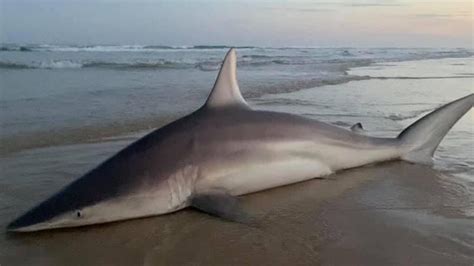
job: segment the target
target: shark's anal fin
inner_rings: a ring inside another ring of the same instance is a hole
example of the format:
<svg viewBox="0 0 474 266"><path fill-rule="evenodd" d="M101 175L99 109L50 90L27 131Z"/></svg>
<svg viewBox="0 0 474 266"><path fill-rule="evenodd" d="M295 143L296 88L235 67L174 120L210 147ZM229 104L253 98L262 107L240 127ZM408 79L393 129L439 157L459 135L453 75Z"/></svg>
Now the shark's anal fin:
<svg viewBox="0 0 474 266"><path fill-rule="evenodd" d="M218 190L214 190L208 192L199 194L194 196L191 200L191 206L199 210L209 214L215 216L231 221L237 222L246 223L250 221L248 216L243 212L238 198L233 196L229 194L224 191Z"/></svg>
<svg viewBox="0 0 474 266"><path fill-rule="evenodd" d="M236 107L250 108L242 96L238 85L237 78L236 67L237 69L237 58L234 47L228 51L223 62L217 78L213 88L204 106L207 108Z"/></svg>

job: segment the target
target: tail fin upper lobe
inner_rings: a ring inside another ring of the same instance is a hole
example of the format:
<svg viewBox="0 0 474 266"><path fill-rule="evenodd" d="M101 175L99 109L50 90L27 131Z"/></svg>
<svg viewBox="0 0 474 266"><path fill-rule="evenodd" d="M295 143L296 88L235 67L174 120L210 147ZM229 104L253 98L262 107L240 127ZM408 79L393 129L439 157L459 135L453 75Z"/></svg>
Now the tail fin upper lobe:
<svg viewBox="0 0 474 266"><path fill-rule="evenodd" d="M398 137L403 151L401 159L412 162L428 164L432 162L432 156L434 152L443 138L455 123L467 112L474 106L474 94L469 95L447 104L426 115L412 124L400 133Z"/></svg>

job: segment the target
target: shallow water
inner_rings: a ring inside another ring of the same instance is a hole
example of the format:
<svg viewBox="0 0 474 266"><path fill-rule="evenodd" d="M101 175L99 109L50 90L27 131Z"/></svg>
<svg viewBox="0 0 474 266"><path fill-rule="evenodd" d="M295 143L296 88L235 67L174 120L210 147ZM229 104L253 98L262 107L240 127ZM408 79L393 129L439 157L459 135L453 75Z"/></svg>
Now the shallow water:
<svg viewBox="0 0 474 266"><path fill-rule="evenodd" d="M164 216L105 225L24 235L3 234L0 240L0 263L7 265L71 265L190 264L295 263L309 265L316 263L345 262L335 254L343 251L356 261L367 262L381 237L396 235L413 225L405 239L393 242L400 246L414 241L420 254L428 249L426 254L447 252L452 256L469 257L473 250L472 236L466 233L473 218L474 114L472 109L448 134L435 155L435 169L397 163L350 170L323 180L316 180L244 197L247 208L260 222L259 228L225 222L191 210ZM31 146L12 143L13 147L0 158L0 227L4 227L10 220L147 132L195 108L204 100L216 73L195 69L181 70L165 74L146 71L125 71L122 79L133 78L144 84L159 78L161 85L168 81L170 85L157 92L149 85L148 94L132 97L137 92L116 80L102 91L94 89L77 91L82 85L92 83L91 74L99 81L111 76L101 76L101 70L85 68L84 72L56 72L50 69L0 70L2 80L12 85L26 83L24 90L30 90L31 105L21 92L2 91L2 110L9 110L2 119L2 147L14 140L19 142L36 136ZM290 89L250 97L249 102L254 108L295 113L347 128L360 121L370 136L395 136L405 127L425 113L445 103L473 92L474 57L429 60L384 62L345 70L355 81L294 91ZM383 215L351 216L361 227L367 219L374 221L359 231L345 222L341 212L326 214L327 209L342 208L399 208ZM52 89L61 79L75 84L67 90L40 94L30 88L36 81L21 81L24 75L46 81ZM247 77L259 88L276 69L253 73L250 69L238 70L241 81ZM167 91L176 86L175 79L184 85L196 80L196 91L175 89L168 95ZM75 109L84 101L93 102L101 108L82 112ZM388 253L371 262L399 262ZM362 233L376 227L382 232L363 237L364 243L359 243ZM434 255L425 255L433 261L453 263L450 259L443 260ZM357 245L368 248L365 257L361 255ZM425 239L422 234L431 235L439 231L439 237ZM124 110L121 105L126 98L130 103ZM185 73L190 73L189 80L179 79ZM426 193L426 198L409 196ZM438 206L455 206L447 211ZM115 121L121 114L126 122ZM391 224L390 219L399 219L397 225ZM152 101L156 102L156 109L150 110ZM409 181L418 176L422 181ZM182 92L185 98L175 99ZM61 140L72 136L68 143ZM157 113L159 118L148 119ZM110 113L101 113L110 107ZM121 73L108 73L117 77ZM39 139L43 145L36 145Z"/></svg>

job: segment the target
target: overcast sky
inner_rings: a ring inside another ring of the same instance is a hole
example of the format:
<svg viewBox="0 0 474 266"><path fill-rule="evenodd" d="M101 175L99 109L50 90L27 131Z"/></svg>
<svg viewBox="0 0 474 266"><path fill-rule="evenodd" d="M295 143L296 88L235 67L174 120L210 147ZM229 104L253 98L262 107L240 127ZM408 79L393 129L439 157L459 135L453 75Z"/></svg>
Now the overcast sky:
<svg viewBox="0 0 474 266"><path fill-rule="evenodd" d="M103 0L0 0L0 42L9 43L109 44L153 44L176 45L212 44L278 46L415 47L473 47L473 1L439 0L430 1L414 0L347 0L333 1L329 0L313 1L252 1L248 0L224 1L220 0L194 1L169 1L149 0L143 1Z"/></svg>

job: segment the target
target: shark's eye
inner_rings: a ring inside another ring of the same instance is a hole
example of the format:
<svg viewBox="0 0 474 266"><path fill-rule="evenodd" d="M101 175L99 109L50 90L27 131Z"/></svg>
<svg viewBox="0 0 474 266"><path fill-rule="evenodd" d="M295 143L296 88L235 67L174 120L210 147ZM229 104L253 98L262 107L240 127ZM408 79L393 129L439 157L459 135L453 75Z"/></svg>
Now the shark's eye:
<svg viewBox="0 0 474 266"><path fill-rule="evenodd" d="M76 214L77 218L80 218L82 215L81 211L76 211Z"/></svg>

